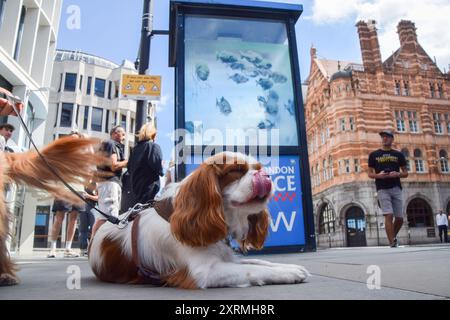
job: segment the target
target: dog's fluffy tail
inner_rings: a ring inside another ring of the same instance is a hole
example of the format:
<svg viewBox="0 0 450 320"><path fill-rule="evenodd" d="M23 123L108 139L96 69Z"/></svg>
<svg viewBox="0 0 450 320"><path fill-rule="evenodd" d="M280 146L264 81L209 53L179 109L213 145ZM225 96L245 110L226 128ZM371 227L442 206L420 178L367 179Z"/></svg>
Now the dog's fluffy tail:
<svg viewBox="0 0 450 320"><path fill-rule="evenodd" d="M68 190L51 170L49 166L63 179L70 184L86 184L95 174L97 165L104 165L107 161L104 156L99 153L94 151L94 146L100 142L96 139L84 139L80 138L66 137L55 141L43 149L41 153L48 164L34 151L30 151L25 153L4 153L7 163L6 178L15 182L38 188L46 191L50 193L55 197L73 203L80 203L80 199Z"/></svg>

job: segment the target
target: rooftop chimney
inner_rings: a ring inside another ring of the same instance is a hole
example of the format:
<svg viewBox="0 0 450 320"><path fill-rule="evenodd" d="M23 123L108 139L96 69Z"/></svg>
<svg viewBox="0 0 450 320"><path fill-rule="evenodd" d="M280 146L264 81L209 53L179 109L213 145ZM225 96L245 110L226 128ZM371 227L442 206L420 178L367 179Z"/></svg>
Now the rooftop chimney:
<svg viewBox="0 0 450 320"><path fill-rule="evenodd" d="M313 45L310 50L311 59L316 59L317 57L317 50Z"/></svg>
<svg viewBox="0 0 450 320"><path fill-rule="evenodd" d="M397 26L401 46L403 47L408 46L412 46L414 49L418 43L417 35L416 30L417 30L414 23L410 21L406 20L402 20L398 25L398 28Z"/></svg>
<svg viewBox="0 0 450 320"><path fill-rule="evenodd" d="M381 54L375 20L370 20L367 22L361 21L356 24L358 31L360 42L362 57L364 68L366 72L374 73L382 71L382 61Z"/></svg>

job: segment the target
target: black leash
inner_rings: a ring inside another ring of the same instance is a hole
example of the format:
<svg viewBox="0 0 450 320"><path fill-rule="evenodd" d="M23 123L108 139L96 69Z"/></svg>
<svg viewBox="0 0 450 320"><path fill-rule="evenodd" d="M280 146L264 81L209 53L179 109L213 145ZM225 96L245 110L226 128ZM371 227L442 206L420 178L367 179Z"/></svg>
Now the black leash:
<svg viewBox="0 0 450 320"><path fill-rule="evenodd" d="M119 218L109 215L103 212L96 207L91 204L71 186L52 168L45 158L41 153L35 144L31 134L28 129L23 119L20 114L16 108L15 103L17 98L7 95L7 100L13 100L11 104L16 114L17 114L21 124L24 129L26 134L37 153L42 160L51 172L74 194L92 209L96 210L100 214L107 219L107 221L113 224L117 225L121 222ZM18 102L22 103L20 100Z"/></svg>

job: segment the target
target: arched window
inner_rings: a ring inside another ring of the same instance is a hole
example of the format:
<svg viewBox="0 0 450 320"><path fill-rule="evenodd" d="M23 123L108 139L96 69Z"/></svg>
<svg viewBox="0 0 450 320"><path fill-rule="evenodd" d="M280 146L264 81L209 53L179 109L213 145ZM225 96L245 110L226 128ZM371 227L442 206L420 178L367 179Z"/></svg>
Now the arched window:
<svg viewBox="0 0 450 320"><path fill-rule="evenodd" d="M427 227L433 227L433 218L432 211L429 205L425 200L418 198L412 200L409 204L407 208L407 214L409 226L410 228Z"/></svg>
<svg viewBox="0 0 450 320"><path fill-rule="evenodd" d="M441 150L439 153L441 172L444 173L448 173L450 172L449 167L448 158L448 154L445 150Z"/></svg>
<svg viewBox="0 0 450 320"><path fill-rule="evenodd" d="M414 151L414 155L415 161L414 159L416 173L425 173L425 166L423 158L422 160L423 155L421 150L419 149L415 149Z"/></svg>
<svg viewBox="0 0 450 320"><path fill-rule="evenodd" d="M334 212L334 211L329 203L328 203L324 205L323 205L320 211L319 220L319 234L326 234L333 233L335 232L335 228L336 216Z"/></svg>
<svg viewBox="0 0 450 320"><path fill-rule="evenodd" d="M410 156L409 150L406 148L405 148L401 150L401 152L404 156L406 160L407 168L408 172L412 171L411 170Z"/></svg>

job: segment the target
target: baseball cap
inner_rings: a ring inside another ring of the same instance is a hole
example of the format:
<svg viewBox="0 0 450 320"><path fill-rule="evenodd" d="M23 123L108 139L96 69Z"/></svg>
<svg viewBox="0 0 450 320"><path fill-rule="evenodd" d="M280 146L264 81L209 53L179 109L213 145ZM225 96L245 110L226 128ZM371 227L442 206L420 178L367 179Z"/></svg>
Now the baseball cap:
<svg viewBox="0 0 450 320"><path fill-rule="evenodd" d="M394 138L394 133L392 131L388 130L383 130L385 131L382 131L378 134L381 136L382 136L386 135L391 137Z"/></svg>

